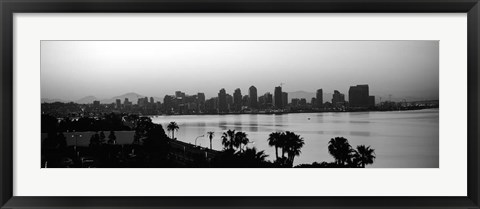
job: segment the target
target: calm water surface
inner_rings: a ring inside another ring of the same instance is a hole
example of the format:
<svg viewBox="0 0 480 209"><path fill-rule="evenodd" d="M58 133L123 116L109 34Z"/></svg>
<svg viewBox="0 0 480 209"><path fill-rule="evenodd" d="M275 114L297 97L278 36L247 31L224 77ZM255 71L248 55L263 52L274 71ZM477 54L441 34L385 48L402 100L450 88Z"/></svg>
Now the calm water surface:
<svg viewBox="0 0 480 209"><path fill-rule="evenodd" d="M253 146L260 150L265 150L269 156L268 160L275 160L275 148L268 146L267 138L269 134L276 131L292 131L302 136L305 142L301 155L296 157L294 164L310 163L326 161L331 163L334 159L328 153L328 142L331 138L341 136L347 138L353 147L363 144L374 148L377 158L371 167L393 167L397 168L408 167L437 168L439 164L439 109L433 109L422 110L391 112L353 112L331 113L308 113L273 115L200 115L162 116L152 116L153 123L161 124L165 130L168 123L174 120L179 126L179 130L174 134L177 139L194 144L197 137L197 145L209 147L209 140L205 133L214 131L215 135L212 141L213 149L222 150L221 137L222 133L229 129L246 132L250 140L255 142L248 145L249 147Z"/></svg>

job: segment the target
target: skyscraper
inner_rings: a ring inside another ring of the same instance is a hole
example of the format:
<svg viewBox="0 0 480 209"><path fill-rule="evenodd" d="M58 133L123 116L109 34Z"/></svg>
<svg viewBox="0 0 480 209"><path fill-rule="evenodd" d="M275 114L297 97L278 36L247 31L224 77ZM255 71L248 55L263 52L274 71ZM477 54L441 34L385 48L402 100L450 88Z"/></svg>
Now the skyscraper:
<svg viewBox="0 0 480 209"><path fill-rule="evenodd" d="M186 94L185 93L180 91L176 91L175 93L175 97L180 98L182 98L186 96Z"/></svg>
<svg viewBox="0 0 480 209"><path fill-rule="evenodd" d="M205 103L205 94L203 93L197 93L197 99L199 103Z"/></svg>
<svg viewBox="0 0 480 209"><path fill-rule="evenodd" d="M374 108L375 106L375 96L369 96L369 106L370 108Z"/></svg>
<svg viewBox="0 0 480 209"><path fill-rule="evenodd" d="M154 98L152 97L150 97L150 104L152 104L153 106L154 102Z"/></svg>
<svg viewBox="0 0 480 209"><path fill-rule="evenodd" d="M314 105L318 108L322 108L323 106L323 89L318 89L316 93L316 101L315 99L316 104L311 104Z"/></svg>
<svg viewBox="0 0 480 209"><path fill-rule="evenodd" d="M369 107L369 89L368 85L359 85L355 86L351 86L349 90L349 103L350 107L362 107L364 108Z"/></svg>
<svg viewBox="0 0 480 209"><path fill-rule="evenodd" d="M233 95L233 99L234 109L236 111L240 111L242 106L242 96L241 91L238 87L237 90L236 88Z"/></svg>
<svg viewBox="0 0 480 209"><path fill-rule="evenodd" d="M266 92L264 95L265 105L266 108L269 108L273 106L273 101L272 94L270 92Z"/></svg>
<svg viewBox="0 0 480 209"><path fill-rule="evenodd" d="M274 100L275 100L274 104L277 109L283 109L283 105L282 92L282 87L280 86L276 87L275 86L274 96Z"/></svg>
<svg viewBox="0 0 480 209"><path fill-rule="evenodd" d="M332 99L332 104L335 108L336 107L343 105L345 102L345 95L340 93L338 90L334 90L334 93Z"/></svg>
<svg viewBox="0 0 480 209"><path fill-rule="evenodd" d="M251 86L249 89L249 107L254 109L258 108L257 94L257 90L255 86Z"/></svg>
<svg viewBox="0 0 480 209"><path fill-rule="evenodd" d="M122 106L121 99L116 99L116 107L117 109L121 109L121 104Z"/></svg>
<svg viewBox="0 0 480 209"><path fill-rule="evenodd" d="M223 88L219 91L218 96L218 109L219 113L224 113L228 111L227 104L227 97L226 92L224 88Z"/></svg>
<svg viewBox="0 0 480 209"><path fill-rule="evenodd" d="M201 92L197 93L197 101L198 109L203 112L205 109L205 94L203 93L199 93Z"/></svg>
<svg viewBox="0 0 480 209"><path fill-rule="evenodd" d="M234 109L233 104L233 96L229 94L226 94L227 108L227 112L230 111Z"/></svg>
<svg viewBox="0 0 480 209"><path fill-rule="evenodd" d="M286 92L282 92L282 99L283 107L285 108L288 104L288 93Z"/></svg>

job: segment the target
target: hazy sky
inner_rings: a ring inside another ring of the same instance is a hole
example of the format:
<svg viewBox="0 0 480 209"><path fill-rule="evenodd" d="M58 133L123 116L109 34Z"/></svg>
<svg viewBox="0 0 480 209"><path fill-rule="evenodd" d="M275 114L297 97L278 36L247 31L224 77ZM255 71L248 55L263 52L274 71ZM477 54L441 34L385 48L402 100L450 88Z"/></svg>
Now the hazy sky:
<svg viewBox="0 0 480 209"><path fill-rule="evenodd" d="M348 94L349 86L360 84L369 84L371 95L386 95L390 94L394 97L414 97L438 99L439 79L439 43L435 41L41 41L41 88L42 98L73 100L92 95L98 98L109 98L131 92L163 98L167 94L173 95L177 89L191 95L202 91L209 98L217 95L219 89L224 88L231 95L236 88L241 88L242 94L247 94L251 85L257 86L259 96L268 91L274 93L274 87L284 82L283 91L288 92L300 90L314 92L321 87L325 93L331 93L335 90Z"/></svg>

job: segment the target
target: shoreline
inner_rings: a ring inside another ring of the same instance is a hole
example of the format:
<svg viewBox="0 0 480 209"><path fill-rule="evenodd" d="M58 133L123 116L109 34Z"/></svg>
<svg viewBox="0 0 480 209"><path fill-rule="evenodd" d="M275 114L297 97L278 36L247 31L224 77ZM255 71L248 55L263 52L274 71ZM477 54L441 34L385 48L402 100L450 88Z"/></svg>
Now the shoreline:
<svg viewBox="0 0 480 209"><path fill-rule="evenodd" d="M282 115L291 114L312 113L341 113L362 112L394 112L413 111L418 110L435 109L439 109L439 107L433 107L429 108L408 109L396 110L363 110L335 111L314 111L292 112L277 112L259 113L261 112L253 113L211 113L189 114L168 114L146 115L139 115L142 116L146 117L161 116L192 116L213 115Z"/></svg>

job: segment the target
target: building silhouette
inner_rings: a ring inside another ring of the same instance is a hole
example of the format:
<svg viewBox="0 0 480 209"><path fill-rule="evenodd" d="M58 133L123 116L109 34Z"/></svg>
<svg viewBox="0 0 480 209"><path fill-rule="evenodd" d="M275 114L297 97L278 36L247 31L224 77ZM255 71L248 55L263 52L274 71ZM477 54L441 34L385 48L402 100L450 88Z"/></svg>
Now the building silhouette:
<svg viewBox="0 0 480 209"><path fill-rule="evenodd" d="M297 98L293 98L291 102L291 106L294 107L298 107L299 103L300 100Z"/></svg>
<svg viewBox="0 0 480 209"><path fill-rule="evenodd" d="M226 92L224 88L223 88L219 91L218 96L218 112L220 113L224 113L228 112L227 100L227 96Z"/></svg>
<svg viewBox="0 0 480 209"><path fill-rule="evenodd" d="M226 95L227 107L227 112L231 111L232 109L233 111L233 96L229 94Z"/></svg>
<svg viewBox="0 0 480 209"><path fill-rule="evenodd" d="M358 85L356 86L351 86L349 90L349 105L350 107L359 108L368 108L370 103L369 100L369 89L368 85Z"/></svg>
<svg viewBox="0 0 480 209"><path fill-rule="evenodd" d="M312 106L314 106L318 108L322 108L323 106L323 89L318 89L316 93L316 96L315 103L312 103Z"/></svg>
<svg viewBox="0 0 480 209"><path fill-rule="evenodd" d="M301 98L299 101L298 105L303 108L305 108L307 105L307 100L305 98Z"/></svg>
<svg viewBox="0 0 480 209"><path fill-rule="evenodd" d="M286 92L282 92L282 99L283 107L285 108L288 104L288 93Z"/></svg>
<svg viewBox="0 0 480 209"><path fill-rule="evenodd" d="M249 107L253 109L257 109L258 108L257 91L256 87L252 85L249 89L249 95L248 93L249 99Z"/></svg>
<svg viewBox="0 0 480 209"><path fill-rule="evenodd" d="M197 93L197 104L198 108L202 113L205 109L205 102L206 102L205 98L205 94L203 93L199 93L201 92Z"/></svg>
<svg viewBox="0 0 480 209"><path fill-rule="evenodd" d="M369 106L370 108L374 108L375 106L375 96L369 96Z"/></svg>
<svg viewBox="0 0 480 209"><path fill-rule="evenodd" d="M180 98L184 98L186 96L184 92L178 91L175 92L175 97Z"/></svg>
<svg viewBox="0 0 480 209"><path fill-rule="evenodd" d="M249 96L248 95L244 95L242 98L242 106L249 106Z"/></svg>
<svg viewBox="0 0 480 209"><path fill-rule="evenodd" d="M238 87L237 90L236 88L233 94L233 104L234 108L232 108L236 111L240 111L242 106L242 96L241 91Z"/></svg>
<svg viewBox="0 0 480 209"><path fill-rule="evenodd" d="M121 99L116 99L116 107L117 109L121 109L122 106Z"/></svg>
<svg viewBox="0 0 480 209"><path fill-rule="evenodd" d="M265 108L269 108L273 106L273 96L270 92L266 92L264 95L265 104Z"/></svg>
<svg viewBox="0 0 480 209"><path fill-rule="evenodd" d="M345 103L345 95L340 93L338 90L334 90L334 93L332 99L332 105L335 107L343 106Z"/></svg>
<svg viewBox="0 0 480 209"><path fill-rule="evenodd" d="M283 105L282 92L282 87L280 86L276 87L275 86L274 97L275 101L274 102L275 108L279 109L283 109Z"/></svg>

